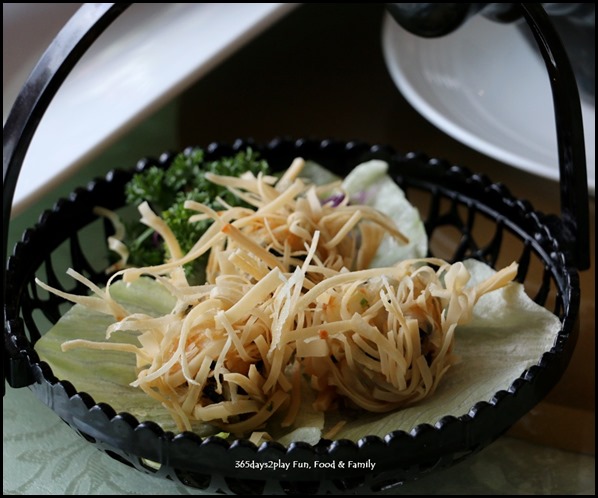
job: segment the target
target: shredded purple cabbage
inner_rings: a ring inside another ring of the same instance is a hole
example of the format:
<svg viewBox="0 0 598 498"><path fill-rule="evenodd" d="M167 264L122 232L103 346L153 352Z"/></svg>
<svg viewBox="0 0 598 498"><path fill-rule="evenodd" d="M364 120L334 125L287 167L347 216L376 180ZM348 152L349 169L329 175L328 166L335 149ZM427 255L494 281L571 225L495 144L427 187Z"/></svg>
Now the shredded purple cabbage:
<svg viewBox="0 0 598 498"><path fill-rule="evenodd" d="M333 206L331 207L336 207L344 200L345 196L345 195L341 193L339 194L335 194L329 197L323 201L322 205L330 204Z"/></svg>

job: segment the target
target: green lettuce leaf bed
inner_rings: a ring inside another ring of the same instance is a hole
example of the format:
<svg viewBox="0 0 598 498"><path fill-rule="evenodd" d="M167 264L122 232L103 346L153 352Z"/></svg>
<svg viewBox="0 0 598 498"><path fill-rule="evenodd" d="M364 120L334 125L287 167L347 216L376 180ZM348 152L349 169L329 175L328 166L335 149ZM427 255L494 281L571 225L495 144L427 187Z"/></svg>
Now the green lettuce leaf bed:
<svg viewBox="0 0 598 498"><path fill-rule="evenodd" d="M333 438L356 440L367 435L383 436L395 430L409 431L419 423L435 424L442 416L464 416L476 402L489 401L499 390L506 390L525 370L538 363L543 354L551 348L560 329L560 320L543 307L535 304L526 294L521 284L512 283L506 287L484 295L475 306L472 322L457 328L454 353L459 357L459 362L451 367L434 394L414 405L385 414L374 414L354 410L322 414L311 407L311 395L307 391L295 426L282 431L273 417L266 429L273 438L284 444L299 440L314 444L332 427L340 421L345 423ZM67 341L80 338L101 343L106 340L106 330L113 322L113 317L92 311L80 305L74 305L47 334L37 342L36 349L41 359L49 364L57 378L71 382L77 390L90 394L96 402L108 403L118 412L128 412L140 420L153 420L165 430L176 431L176 426L166 408L141 390L130 385L137 377L135 354L125 352L76 349L63 352L60 346ZM393 261L414 257L425 257L427 250L427 239L423 224L415 208L408 203L403 193L386 174L386 169L377 162L356 170L345 179L344 186L348 193L389 214L411 241L407 248L390 241L381 248L373 266L388 266ZM153 279L142 277L130 284L116 282L111 287L111 296L127 309L156 316L169 313L176 301L163 286ZM496 272L479 261L469 260L464 263L472 276L470 286L482 281ZM318 166L310 163L307 173L310 177L327 181L336 179ZM212 425L196 422L192 429L200 435L208 435L217 432ZM117 342L138 343L135 334L120 331Z"/></svg>

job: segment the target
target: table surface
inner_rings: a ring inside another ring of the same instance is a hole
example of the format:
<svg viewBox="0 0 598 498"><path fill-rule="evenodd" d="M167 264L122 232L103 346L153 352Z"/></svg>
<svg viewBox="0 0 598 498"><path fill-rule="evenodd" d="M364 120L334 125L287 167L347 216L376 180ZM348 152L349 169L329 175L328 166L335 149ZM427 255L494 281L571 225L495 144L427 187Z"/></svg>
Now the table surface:
<svg viewBox="0 0 598 498"><path fill-rule="evenodd" d="M381 4L309 5L302 6L257 38L172 102L90 162L86 168L12 222L10 239L14 241L26 226L33 224L39 213L64 193L115 166L132 165L136 158L190 145L250 137L261 143L277 136L353 139L389 144L402 152L417 150L464 165L508 186L514 196L530 201L539 211L559 214L559 185L555 182L537 177L487 157L453 140L421 117L398 92L384 66L380 44ZM595 494L595 282L593 269L595 249L595 202L591 198L590 211L592 269L581 274L582 296L579 339L571 364L556 388L509 432L487 448L455 466L393 490L404 494ZM27 389L8 389L3 401L3 494L193 494L197 492L169 481L149 477L118 463L79 438Z"/></svg>

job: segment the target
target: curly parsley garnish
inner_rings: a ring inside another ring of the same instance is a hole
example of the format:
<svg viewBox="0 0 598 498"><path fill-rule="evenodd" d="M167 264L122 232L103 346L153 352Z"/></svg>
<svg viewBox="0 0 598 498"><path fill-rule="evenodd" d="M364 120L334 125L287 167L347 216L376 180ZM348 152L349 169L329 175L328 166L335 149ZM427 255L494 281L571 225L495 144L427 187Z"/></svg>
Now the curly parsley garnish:
<svg viewBox="0 0 598 498"><path fill-rule="evenodd" d="M219 197L232 206L245 206L246 204L223 187L211 183L205 177L205 173L209 172L220 175L239 176L248 170L256 175L261 172L268 173L269 169L267 162L259 158L259 153L249 148L230 157L225 157L215 161L206 161L203 149L197 148L176 156L170 166L165 169L153 165L141 173L135 174L125 187L127 203L137 206L146 200L156 213L162 216L175 235L183 252L188 252L209 226L210 221L189 224L189 218L195 213L184 208L184 201L192 200L205 204L216 210L222 208L215 199ZM129 263L135 266L149 266L163 263L168 256L161 240L153 230L138 222L134 222L127 225L127 238L125 242L130 250ZM189 279L194 283L201 283L205 275L204 269L207 259L206 255L185 267Z"/></svg>

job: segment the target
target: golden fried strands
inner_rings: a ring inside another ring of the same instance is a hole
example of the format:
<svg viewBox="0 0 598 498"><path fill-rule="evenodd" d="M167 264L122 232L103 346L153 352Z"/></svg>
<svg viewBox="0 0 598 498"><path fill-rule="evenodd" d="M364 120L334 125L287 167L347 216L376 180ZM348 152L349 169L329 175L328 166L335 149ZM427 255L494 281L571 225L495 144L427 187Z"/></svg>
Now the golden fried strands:
<svg viewBox="0 0 598 498"><path fill-rule="evenodd" d="M111 300L110 292L91 287L98 297L63 296L113 314L118 321L107 330L107 338L125 329L138 331L139 348L122 344L122 350L137 355L138 377L131 383L166 406L181 429L190 429L192 420L206 421L234 434L247 434L263 427L275 414L282 426L291 426L302 404L301 393L304 382L317 393L315 405L322 412L345 404L380 413L408 405L432 394L454 360L452 353L456 326L470 320L473 307L481 295L507 285L515 277L516 265L511 265L479 285L466 287L470 276L461 262L451 265L439 259L406 260L388 268L367 268L383 236L406 240L390 218L368 206L321 201L322 189L297 178L303 163L299 158L281 179L248 175L237 178L210 175L209 180L227 187L252 205L252 209L226 206L219 213L191 201L185 206L198 212L191 220L213 219L213 224L187 255L178 254L176 241L169 240L174 259L155 267L123 269L113 277L129 282L144 274L162 282L178 300L170 315L155 317L129 313ZM210 251L206 284L191 287L185 279L182 265ZM169 237L160 220L144 206L144 221ZM64 344L64 348L104 346L79 340ZM110 350L120 347L110 338Z"/></svg>

